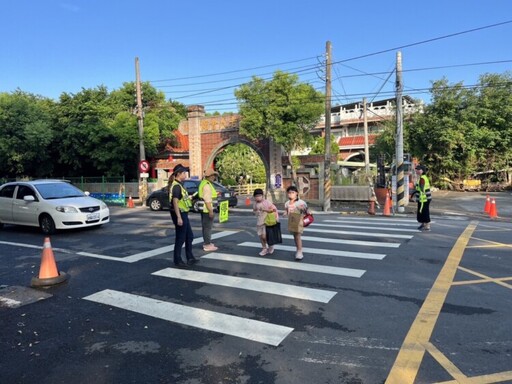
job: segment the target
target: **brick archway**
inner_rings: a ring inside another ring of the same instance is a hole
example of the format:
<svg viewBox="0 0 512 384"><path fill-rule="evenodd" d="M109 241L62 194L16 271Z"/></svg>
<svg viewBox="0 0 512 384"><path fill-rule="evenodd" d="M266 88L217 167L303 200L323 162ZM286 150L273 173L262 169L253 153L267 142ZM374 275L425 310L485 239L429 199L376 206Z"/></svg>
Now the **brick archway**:
<svg viewBox="0 0 512 384"><path fill-rule="evenodd" d="M220 142L208 153L204 153L205 157L203 169L207 169L211 167L215 158L223 148L233 144L243 144L248 146L256 152L262 161L264 165L265 169L265 173L267 176L267 186L270 173L270 168L269 163L265 157L263 150L269 146L264 144L262 147L256 145L252 142L243 137L239 136L235 137L233 136Z"/></svg>
<svg viewBox="0 0 512 384"><path fill-rule="evenodd" d="M239 130L240 116L235 114L220 116L205 116L204 107L199 105L195 105L187 108L187 120L180 122L178 131L188 139L188 145L190 173L191 177L196 177L201 178L204 170L211 166L215 157L222 148L230 144L241 143L247 145L258 153L265 167L267 183L268 186L272 186L271 180L273 180L276 174L282 174L282 151L280 146L276 145L270 140L266 139L254 141L240 134Z"/></svg>

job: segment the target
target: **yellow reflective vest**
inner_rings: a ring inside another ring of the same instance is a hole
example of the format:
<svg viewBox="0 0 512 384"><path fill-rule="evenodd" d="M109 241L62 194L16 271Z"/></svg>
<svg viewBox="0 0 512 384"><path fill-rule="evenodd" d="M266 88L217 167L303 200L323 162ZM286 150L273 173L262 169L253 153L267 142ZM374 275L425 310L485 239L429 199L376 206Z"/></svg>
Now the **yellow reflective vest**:
<svg viewBox="0 0 512 384"><path fill-rule="evenodd" d="M212 199L212 209L213 207L214 203L217 199L216 200L217 193L213 183L206 179L203 179L199 185L198 190L198 195L199 199L203 200L204 192L204 187L205 185L209 185L211 189ZM203 203L203 207L202 212L205 213L209 213L209 211L206 205L206 204Z"/></svg>
<svg viewBox="0 0 512 384"><path fill-rule="evenodd" d="M432 199L432 196L430 188L430 183L428 178L426 175L422 175L416 184L416 190L419 194L419 199L417 200L421 203L427 202L427 201ZM421 188L420 183L421 178L422 179L424 180L424 184L423 188Z"/></svg>
<svg viewBox="0 0 512 384"><path fill-rule="evenodd" d="M182 195L182 196L178 203L179 208L181 212L189 212L191 207L192 207L192 203L187 191L183 186L182 184L177 181L173 181L171 185L170 195L171 205L171 209L173 212L172 195L172 191L174 187L174 186L179 185L181 189Z"/></svg>

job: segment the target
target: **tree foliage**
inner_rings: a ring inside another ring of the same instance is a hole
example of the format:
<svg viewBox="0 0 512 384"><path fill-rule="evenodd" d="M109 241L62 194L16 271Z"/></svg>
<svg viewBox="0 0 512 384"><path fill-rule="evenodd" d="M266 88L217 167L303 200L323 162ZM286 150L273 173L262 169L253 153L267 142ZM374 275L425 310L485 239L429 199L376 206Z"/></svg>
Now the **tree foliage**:
<svg viewBox="0 0 512 384"><path fill-rule="evenodd" d="M241 176L243 180L251 179L253 183L262 183L266 182L266 176L264 164L258 153L248 146L244 144L234 144L226 147L216 158L216 168L219 172L222 178L222 182L231 185L237 184Z"/></svg>
<svg viewBox="0 0 512 384"><path fill-rule="evenodd" d="M450 85L446 79L435 81L431 89L432 103L426 107L424 113L415 115L408 132L408 137L413 155L422 160L431 170L434 177L447 177L451 179L465 179L476 171L497 170L510 167L512 159L512 78L510 73L500 74L487 74L481 76L477 87L467 88L461 83Z"/></svg>
<svg viewBox="0 0 512 384"><path fill-rule="evenodd" d="M311 147L310 154L324 154L325 152L325 138L323 137L319 137L314 140L314 141ZM330 147L331 154L338 154L339 150L339 146L337 141L334 135L331 134L331 149Z"/></svg>
<svg viewBox="0 0 512 384"><path fill-rule="evenodd" d="M92 89L83 89L76 94L62 93L58 102L19 91L9 94L5 93L0 95L0 175L4 177L36 177L118 175L124 175L130 178L136 176L139 157L139 138L137 120L134 113L136 108L135 83L124 83L120 89L110 92L103 85ZM186 117L186 107L176 102L167 102L163 93L157 90L148 83L143 83L144 135L144 142L147 158L153 156L164 148L166 140L171 138L181 119Z"/></svg>
<svg viewBox="0 0 512 384"><path fill-rule="evenodd" d="M288 155L291 164L291 155L292 151L306 148L312 143L312 138L310 131L320 119L324 109L324 96L310 85L298 82L298 76L276 71L271 81L266 81L257 77L253 77L252 81L243 85L234 92L239 102L239 111L241 116L240 133L254 140L269 138L284 148ZM296 179L295 170L292 166L293 179Z"/></svg>
<svg viewBox="0 0 512 384"><path fill-rule="evenodd" d="M53 171L53 164L51 150L55 132L52 128L52 123L51 119L53 104L50 100L17 90L11 94L4 93L0 94L0 176L18 175L23 176L43 177Z"/></svg>

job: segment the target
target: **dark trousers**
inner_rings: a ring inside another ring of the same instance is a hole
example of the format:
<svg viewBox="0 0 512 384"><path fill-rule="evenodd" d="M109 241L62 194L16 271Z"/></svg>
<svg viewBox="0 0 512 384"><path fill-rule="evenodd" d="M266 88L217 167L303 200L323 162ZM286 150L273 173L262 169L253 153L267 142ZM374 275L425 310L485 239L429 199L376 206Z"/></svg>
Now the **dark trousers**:
<svg viewBox="0 0 512 384"><path fill-rule="evenodd" d="M422 203L418 202L417 215L417 221L420 223L430 223L430 212L429 210L430 200L427 200L427 201L423 203L423 207L422 208Z"/></svg>
<svg viewBox="0 0 512 384"><path fill-rule="evenodd" d="M188 212L181 212L181 217L183 222L182 226L177 225L177 217L173 211L171 211L171 217L176 229L175 235L174 254L174 263L176 264L184 261L181 259L181 249L185 243L185 251L187 260L193 259L194 257L192 253L192 242L194 237L188 216Z"/></svg>
<svg viewBox="0 0 512 384"><path fill-rule="evenodd" d="M206 245L211 244L211 237L214 218L210 218L209 213L201 213L201 217L202 229L204 244Z"/></svg>

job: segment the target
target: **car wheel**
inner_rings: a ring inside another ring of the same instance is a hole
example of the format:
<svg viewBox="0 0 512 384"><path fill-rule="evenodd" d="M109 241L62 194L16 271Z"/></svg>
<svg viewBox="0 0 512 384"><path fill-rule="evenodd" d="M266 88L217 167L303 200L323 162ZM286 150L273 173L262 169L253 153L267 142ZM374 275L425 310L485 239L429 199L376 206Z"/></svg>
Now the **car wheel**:
<svg viewBox="0 0 512 384"><path fill-rule="evenodd" d="M158 211L162 209L162 203L156 198L152 198L150 201L149 205L151 210L156 211Z"/></svg>
<svg viewBox="0 0 512 384"><path fill-rule="evenodd" d="M50 215L46 214L43 214L40 218L39 220L40 228L43 234L47 235L51 235L55 233L55 224L53 220Z"/></svg>

